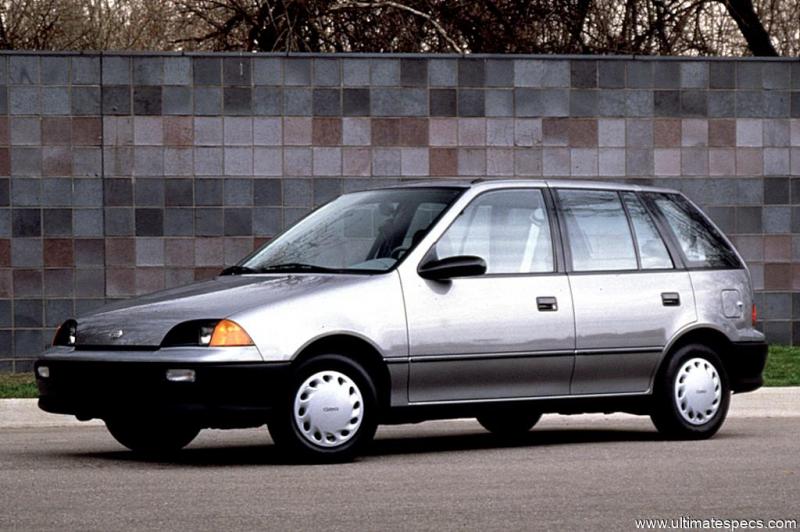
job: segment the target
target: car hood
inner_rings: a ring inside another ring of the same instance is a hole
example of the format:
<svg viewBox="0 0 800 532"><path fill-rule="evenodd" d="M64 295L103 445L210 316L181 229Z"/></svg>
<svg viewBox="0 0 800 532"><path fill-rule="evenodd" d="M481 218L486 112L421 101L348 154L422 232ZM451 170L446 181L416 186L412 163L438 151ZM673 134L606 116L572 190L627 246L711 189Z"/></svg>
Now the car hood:
<svg viewBox="0 0 800 532"><path fill-rule="evenodd" d="M121 347L146 346L158 346L170 329L181 322L204 319L221 319L246 310L301 296L326 287L357 282L360 276L348 275L309 274L283 275L223 276L210 280L159 292L105 306L91 313L78 318L76 346L117 346Z"/></svg>

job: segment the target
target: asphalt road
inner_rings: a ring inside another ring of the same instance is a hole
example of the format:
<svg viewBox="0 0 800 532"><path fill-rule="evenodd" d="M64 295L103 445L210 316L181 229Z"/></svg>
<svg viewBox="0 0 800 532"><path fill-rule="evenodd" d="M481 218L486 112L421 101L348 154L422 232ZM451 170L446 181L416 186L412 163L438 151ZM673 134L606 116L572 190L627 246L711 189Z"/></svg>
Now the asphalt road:
<svg viewBox="0 0 800 532"><path fill-rule="evenodd" d="M0 528L27 530L79 530L164 529L204 530L257 529L284 530L403 530L635 529L635 518L692 516L698 518L800 518L800 417L766 418L731 418L713 440L698 442L662 442L646 418L602 418L546 416L523 443L504 446L473 422L455 421L382 428L370 453L353 464L316 466L287 465L271 445L265 429L240 431L205 431L175 462L140 461L124 450L100 427L5 429L0 434Z"/></svg>

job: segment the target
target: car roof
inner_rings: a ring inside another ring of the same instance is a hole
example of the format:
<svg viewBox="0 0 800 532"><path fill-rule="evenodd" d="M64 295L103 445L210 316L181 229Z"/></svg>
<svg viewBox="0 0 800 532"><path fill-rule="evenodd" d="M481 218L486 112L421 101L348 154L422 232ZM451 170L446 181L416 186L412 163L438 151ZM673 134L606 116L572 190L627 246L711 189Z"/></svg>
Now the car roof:
<svg viewBox="0 0 800 532"><path fill-rule="evenodd" d="M470 189L500 189L533 186L559 188L591 189L631 191L677 193L677 191L667 188L644 185L636 183L621 183L612 181L569 179L503 179L483 178L471 180L441 178L443 179L413 181L380 188L414 188L447 187Z"/></svg>

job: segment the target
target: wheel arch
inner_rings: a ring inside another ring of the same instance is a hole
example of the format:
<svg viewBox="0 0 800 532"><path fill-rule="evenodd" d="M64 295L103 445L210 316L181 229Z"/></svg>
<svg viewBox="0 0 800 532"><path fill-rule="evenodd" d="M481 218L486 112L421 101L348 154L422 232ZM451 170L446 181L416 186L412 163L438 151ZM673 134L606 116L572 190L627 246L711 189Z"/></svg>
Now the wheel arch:
<svg viewBox="0 0 800 532"><path fill-rule="evenodd" d="M380 409L385 412L389 408L391 389L391 379L388 367L383 357L376 347L368 341L360 337L354 335L338 333L317 338L302 348L292 361L292 365L296 366L305 362L318 355L334 353L348 358L360 364L373 380Z"/></svg>
<svg viewBox="0 0 800 532"><path fill-rule="evenodd" d="M654 382L658 382L658 379L666 369L672 356L680 349L687 345L694 344L698 344L703 345L713 350L719 357L724 367L726 374L730 375L729 367L730 361L729 355L732 345L731 340L719 329L709 325L701 325L688 330L673 338L666 348L665 353L654 375Z"/></svg>

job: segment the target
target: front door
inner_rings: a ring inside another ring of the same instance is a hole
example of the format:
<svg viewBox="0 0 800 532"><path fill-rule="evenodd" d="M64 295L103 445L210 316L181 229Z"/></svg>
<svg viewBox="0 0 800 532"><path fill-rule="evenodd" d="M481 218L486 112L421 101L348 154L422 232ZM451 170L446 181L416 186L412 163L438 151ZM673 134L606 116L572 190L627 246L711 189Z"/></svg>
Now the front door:
<svg viewBox="0 0 800 532"><path fill-rule="evenodd" d="M551 218L542 188L492 190L479 195L462 211L429 252L427 257L444 258L463 255L480 256L488 264L485 275L441 282L425 280L413 270L405 270L402 279L407 312L410 352L409 400L413 403L481 400L568 394L574 354L574 326L572 304L567 276L556 267Z"/></svg>
<svg viewBox="0 0 800 532"><path fill-rule="evenodd" d="M666 343L679 330L696 319L693 291L687 270L675 269L673 260L650 215L635 193L600 190L560 189L556 193L565 230L566 252L575 309L576 331L576 357L571 389L572 394L634 393L647 392Z"/></svg>

